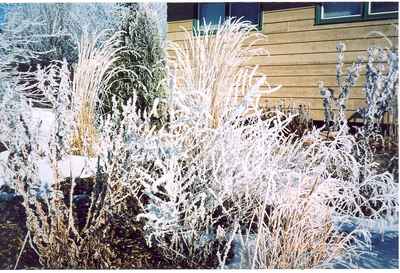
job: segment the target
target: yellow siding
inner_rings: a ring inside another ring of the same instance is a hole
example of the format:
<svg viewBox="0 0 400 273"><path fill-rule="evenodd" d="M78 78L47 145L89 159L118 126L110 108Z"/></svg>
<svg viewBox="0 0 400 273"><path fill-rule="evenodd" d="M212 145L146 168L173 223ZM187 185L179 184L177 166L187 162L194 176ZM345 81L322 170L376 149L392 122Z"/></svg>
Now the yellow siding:
<svg viewBox="0 0 400 273"><path fill-rule="evenodd" d="M382 20L348 23L343 23L324 25L314 25L315 13L314 7L305 7L275 11L263 11L263 22L262 31L268 37L257 42L255 47L266 49L269 53L253 57L246 65L259 65L259 72L267 74L269 84L279 84L283 85L281 90L262 99L262 103L275 104L283 101L287 103L304 104L311 108L313 120L323 120L323 109L318 87L318 82L322 80L329 87L336 88L336 46L339 41L346 43L345 62L348 66L359 56L366 56L366 49L373 45L386 45L383 39L376 35L369 35L372 30L384 33L394 41L398 48L398 33L393 25L397 24L397 20ZM180 43L186 38L183 28L190 32L192 31L192 20L170 22L168 26L168 40ZM352 92L348 104L348 117L360 106L364 103L362 89L363 75L359 80Z"/></svg>

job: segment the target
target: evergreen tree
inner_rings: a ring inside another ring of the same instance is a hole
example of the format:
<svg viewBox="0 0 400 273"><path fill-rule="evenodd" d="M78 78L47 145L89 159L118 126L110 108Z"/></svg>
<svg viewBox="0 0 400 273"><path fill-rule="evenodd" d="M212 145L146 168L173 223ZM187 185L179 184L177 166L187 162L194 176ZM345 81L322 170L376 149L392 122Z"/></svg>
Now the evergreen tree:
<svg viewBox="0 0 400 273"><path fill-rule="evenodd" d="M148 13L142 4L136 3L124 3L120 13L120 25L122 46L127 48L120 53L120 58L116 65L125 70L115 75L115 80L107 96L104 110L107 112L111 111L111 100L114 95L120 103L124 103L135 94L137 95L136 106L141 113L151 110L153 104L156 99L164 96L164 90L162 82L165 77L164 62L164 57L159 32L155 18Z"/></svg>

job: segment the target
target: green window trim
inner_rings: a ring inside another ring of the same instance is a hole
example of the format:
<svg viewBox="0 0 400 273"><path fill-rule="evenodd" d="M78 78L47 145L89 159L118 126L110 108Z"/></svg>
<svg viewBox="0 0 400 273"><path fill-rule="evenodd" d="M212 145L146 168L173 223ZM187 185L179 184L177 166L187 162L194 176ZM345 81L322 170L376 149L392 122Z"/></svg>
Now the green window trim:
<svg viewBox="0 0 400 273"><path fill-rule="evenodd" d="M344 17L340 18L323 19L322 16L322 11L321 4L317 4L315 7L315 25L331 24L340 23L358 22L365 21L379 20L390 19L398 19L398 15L399 15L398 11L378 14L371 14L369 11L369 3L371 2L362 2L362 14L359 16Z"/></svg>
<svg viewBox="0 0 400 273"><path fill-rule="evenodd" d="M206 35L205 31L197 29L200 25L199 12L200 7L198 2L195 6L195 15L192 21L192 31L193 35ZM262 17L263 11L262 13L261 3L257 3L258 5L258 25L257 25L255 30L253 31L261 31L263 23L262 24L263 15ZM225 10L224 17L225 19L229 18L230 3L236 3L234 2L225 2ZM208 32L209 35L214 35L219 30L217 29ZM217 2L213 2L211 3L215 3ZM250 2L253 3L255 2Z"/></svg>

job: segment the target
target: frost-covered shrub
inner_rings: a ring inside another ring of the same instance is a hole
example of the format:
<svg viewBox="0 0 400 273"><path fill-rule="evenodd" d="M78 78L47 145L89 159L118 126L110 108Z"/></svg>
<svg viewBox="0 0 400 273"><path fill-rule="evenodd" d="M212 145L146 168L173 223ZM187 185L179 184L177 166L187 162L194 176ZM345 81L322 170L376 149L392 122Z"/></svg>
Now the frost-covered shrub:
<svg viewBox="0 0 400 273"><path fill-rule="evenodd" d="M31 243L36 251L43 260L54 258L52 246L52 242L55 238L57 233L62 229L61 218L69 214L62 213L59 202L62 197L57 191L53 194L53 198L48 205L47 210L44 208L43 199L50 201L46 197L48 197L50 185L46 184L46 181L41 181L39 173L39 164L41 160L41 153L40 148L44 145L54 147L52 144L46 143L40 143L37 133L37 129L33 124L32 116L33 110L30 104L24 96L16 88L9 87L1 99L0 123L5 125L8 130L4 131L2 130L0 134L1 140L5 139L8 157L5 161L0 162L3 166L4 176L9 185L19 194L23 197L23 204L25 208L27 217L26 221ZM57 238L67 244L68 238L64 237ZM59 149L53 149L49 148L57 154L62 154ZM52 164L56 164L55 157L49 157ZM50 174L56 177L57 172ZM65 250L66 245L62 245Z"/></svg>
<svg viewBox="0 0 400 273"><path fill-rule="evenodd" d="M76 127L76 119L74 116L75 109L73 104L74 96L72 88L71 73L69 70L67 61L65 60L62 62L56 62L47 67L38 67L36 72L30 76L34 77L37 82L36 90L43 94L45 99L52 107L52 112L54 115L54 127L52 133L55 139L54 147L56 150L54 151L57 160L61 160L63 156L72 152L71 141L72 143L72 134ZM44 143L44 145L48 145L48 143Z"/></svg>
<svg viewBox="0 0 400 273"><path fill-rule="evenodd" d="M17 42L19 47L35 55L34 56L51 60L61 60L65 59L70 63L76 62L78 58L77 44L85 32L89 31L97 33L106 29L112 29L116 26L115 16L113 16L117 9L117 5L113 4L99 3L87 3L83 4L75 3L26 3L22 4L10 4L6 11L5 22L1 32Z"/></svg>

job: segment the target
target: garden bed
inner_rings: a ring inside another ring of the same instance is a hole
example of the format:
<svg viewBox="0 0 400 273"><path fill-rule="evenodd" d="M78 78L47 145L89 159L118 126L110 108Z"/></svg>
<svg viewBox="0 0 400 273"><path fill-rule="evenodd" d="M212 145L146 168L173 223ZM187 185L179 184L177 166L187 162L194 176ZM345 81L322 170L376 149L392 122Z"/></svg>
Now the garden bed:
<svg viewBox="0 0 400 273"><path fill-rule="evenodd" d="M341 261L333 264L333 268L349 268L379 269L398 268L399 264L398 255L399 251L398 247L399 237L398 231L399 225L398 218L395 217L390 223L379 220L371 220L356 218L338 218L343 232L349 232L360 225L371 231L372 249L364 249L362 254L353 258L353 264ZM109 243L114 245L114 250L118 249L120 258L110 268L123 269L140 268L144 269L179 268L179 266L163 259L157 248L149 248L146 244L143 233L143 225L138 222L136 226L126 226L126 219L113 218L109 232L114 233ZM1 240L0 269L13 269L21 249L27 231L25 210L22 204L22 197L15 194L10 188L3 186L0 190L0 234L3 239ZM93 178L77 179L73 196L74 200L74 217L80 228L84 225L89 207L91 195L93 190ZM43 269L39 262L39 258L28 243L24 248L18 264L18 269ZM227 263L227 268L234 269L240 268L240 256L241 244L239 238L232 240L232 251ZM66 180L61 186L64 196L69 197L70 181ZM132 205L132 219L139 210ZM69 200L66 197L65 202L69 204ZM254 238L249 240L255 240L255 233Z"/></svg>

